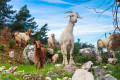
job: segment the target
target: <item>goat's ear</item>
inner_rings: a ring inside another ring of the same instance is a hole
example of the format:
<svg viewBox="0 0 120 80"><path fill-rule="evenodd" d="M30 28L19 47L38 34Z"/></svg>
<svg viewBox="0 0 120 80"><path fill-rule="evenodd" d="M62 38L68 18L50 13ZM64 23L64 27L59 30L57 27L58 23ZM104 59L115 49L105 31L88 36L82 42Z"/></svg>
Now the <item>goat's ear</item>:
<svg viewBox="0 0 120 80"><path fill-rule="evenodd" d="M83 17L79 16L79 15L76 11L77 17L78 18L83 19Z"/></svg>
<svg viewBox="0 0 120 80"><path fill-rule="evenodd" d="M72 14L69 14L64 17L67 18L68 16L72 16Z"/></svg>

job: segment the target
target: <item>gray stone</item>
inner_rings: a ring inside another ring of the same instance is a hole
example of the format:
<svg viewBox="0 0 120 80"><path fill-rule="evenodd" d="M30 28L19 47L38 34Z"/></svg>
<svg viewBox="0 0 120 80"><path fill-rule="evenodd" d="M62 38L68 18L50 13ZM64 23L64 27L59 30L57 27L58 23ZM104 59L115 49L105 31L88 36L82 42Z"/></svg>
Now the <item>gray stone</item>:
<svg viewBox="0 0 120 80"><path fill-rule="evenodd" d="M13 58L15 54L14 51L10 51L12 52L9 52L9 57Z"/></svg>
<svg viewBox="0 0 120 80"><path fill-rule="evenodd" d="M16 71L18 67L17 66L15 67L10 67L7 71L6 69L6 73L11 73Z"/></svg>
<svg viewBox="0 0 120 80"><path fill-rule="evenodd" d="M51 78L50 77L46 77L45 80L51 80Z"/></svg>
<svg viewBox="0 0 120 80"><path fill-rule="evenodd" d="M76 66L72 65L66 65L62 68L70 74L74 73L76 70L77 69L78 69Z"/></svg>
<svg viewBox="0 0 120 80"><path fill-rule="evenodd" d="M117 59L113 58L108 58L108 63L111 64L116 64L117 63Z"/></svg>
<svg viewBox="0 0 120 80"><path fill-rule="evenodd" d="M48 76L57 77L58 75L52 71L48 71L46 75Z"/></svg>
<svg viewBox="0 0 120 80"><path fill-rule="evenodd" d="M93 62L92 61L88 61L88 62L82 65L82 68L89 71L91 68L93 64Z"/></svg>
<svg viewBox="0 0 120 80"><path fill-rule="evenodd" d="M99 76L95 79L98 80L118 80L109 74L104 75L106 76L102 75Z"/></svg>
<svg viewBox="0 0 120 80"><path fill-rule="evenodd" d="M23 53L23 57L27 62L34 63L34 58L35 46L33 45L27 45L24 50Z"/></svg>
<svg viewBox="0 0 120 80"><path fill-rule="evenodd" d="M96 76L101 75L106 72L104 68L105 67L96 66L92 69L94 69L95 75Z"/></svg>
<svg viewBox="0 0 120 80"><path fill-rule="evenodd" d="M94 48L85 48L78 50L80 51L80 55L81 54L84 56L96 56L98 54L96 49Z"/></svg>

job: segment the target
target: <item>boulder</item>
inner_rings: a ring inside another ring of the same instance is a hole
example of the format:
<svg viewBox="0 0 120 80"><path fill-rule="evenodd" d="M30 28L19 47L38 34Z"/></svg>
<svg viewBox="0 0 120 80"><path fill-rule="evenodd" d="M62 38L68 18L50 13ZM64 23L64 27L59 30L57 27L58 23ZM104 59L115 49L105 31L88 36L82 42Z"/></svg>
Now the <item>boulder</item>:
<svg viewBox="0 0 120 80"><path fill-rule="evenodd" d="M73 75L72 80L94 80L93 74L84 69L77 69Z"/></svg>
<svg viewBox="0 0 120 80"><path fill-rule="evenodd" d="M9 52L9 57L13 58L15 54L14 51L10 51L12 52Z"/></svg>
<svg viewBox="0 0 120 80"><path fill-rule="evenodd" d="M94 69L95 76L101 75L105 73L106 72L104 68L105 67L96 66L92 69Z"/></svg>
<svg viewBox="0 0 120 80"><path fill-rule="evenodd" d="M84 48L79 50L80 54L82 54L84 56L96 56L97 54L97 50L94 48Z"/></svg>
<svg viewBox="0 0 120 80"><path fill-rule="evenodd" d="M102 57L100 56L96 56L96 58L98 62L102 62Z"/></svg>
<svg viewBox="0 0 120 80"><path fill-rule="evenodd" d="M117 59L113 58L108 58L108 63L111 64L116 64L117 63Z"/></svg>
<svg viewBox="0 0 120 80"><path fill-rule="evenodd" d="M82 65L82 68L88 71L90 70L93 64L93 62L92 61L88 61L88 62Z"/></svg>
<svg viewBox="0 0 120 80"><path fill-rule="evenodd" d="M77 69L78 69L76 66L72 65L66 65L62 68L70 74L74 73L76 70Z"/></svg>
<svg viewBox="0 0 120 80"><path fill-rule="evenodd" d="M27 62L34 63L34 56L35 46L33 45L27 45L24 50L23 53L23 57Z"/></svg>

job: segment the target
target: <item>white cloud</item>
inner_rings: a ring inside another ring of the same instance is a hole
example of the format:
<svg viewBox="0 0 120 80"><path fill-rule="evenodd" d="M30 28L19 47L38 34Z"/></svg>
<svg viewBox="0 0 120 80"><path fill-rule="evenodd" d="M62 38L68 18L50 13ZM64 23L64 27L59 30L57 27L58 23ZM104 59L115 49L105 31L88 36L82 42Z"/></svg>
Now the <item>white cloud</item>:
<svg viewBox="0 0 120 80"><path fill-rule="evenodd" d="M50 3L56 3L65 4L69 4L74 5L71 3L69 3L62 0L40 0L43 1Z"/></svg>

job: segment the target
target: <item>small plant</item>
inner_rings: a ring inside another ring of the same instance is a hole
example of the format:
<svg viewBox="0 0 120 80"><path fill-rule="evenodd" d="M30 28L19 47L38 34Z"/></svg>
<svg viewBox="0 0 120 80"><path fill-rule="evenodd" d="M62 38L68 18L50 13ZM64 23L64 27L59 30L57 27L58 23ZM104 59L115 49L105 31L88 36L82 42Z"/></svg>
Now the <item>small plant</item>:
<svg viewBox="0 0 120 80"><path fill-rule="evenodd" d="M0 46L0 50L2 50L3 51L5 47L4 44L1 44Z"/></svg>
<svg viewBox="0 0 120 80"><path fill-rule="evenodd" d="M15 42L12 38L11 41L10 39L8 43L11 49L12 47L13 49L14 44L15 46Z"/></svg>

